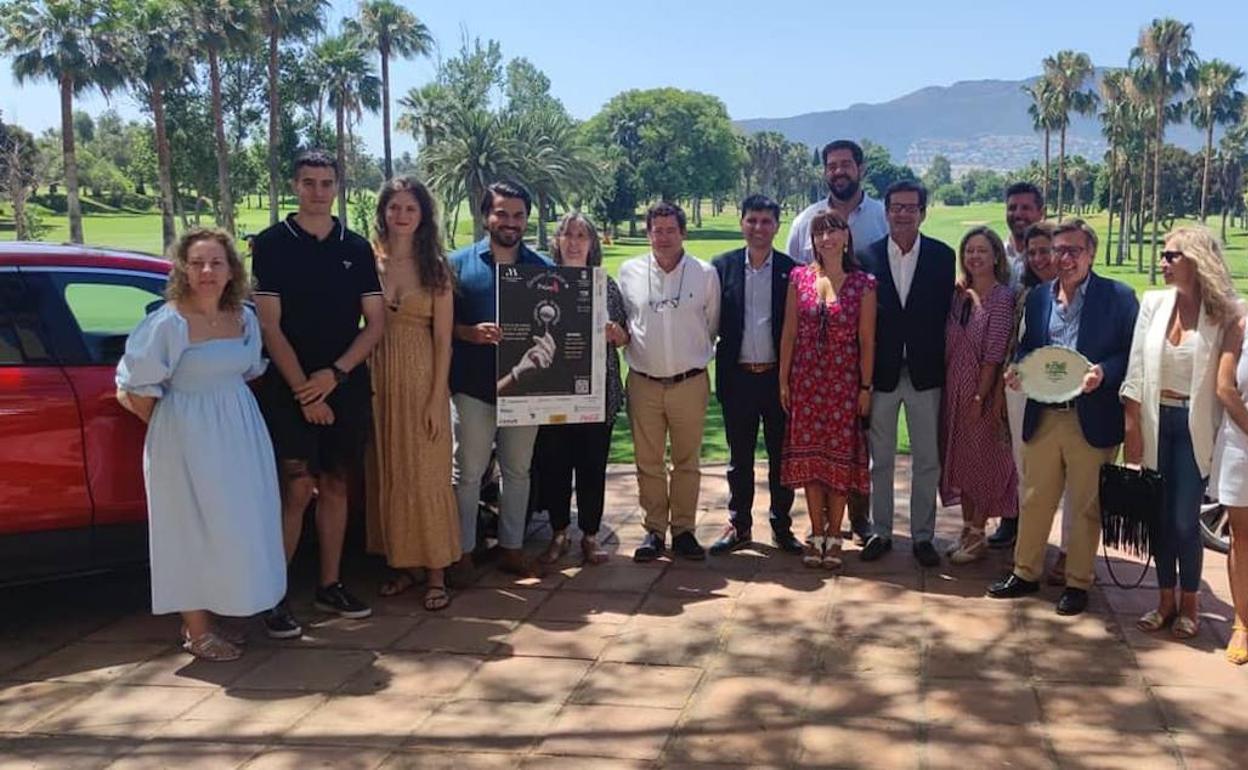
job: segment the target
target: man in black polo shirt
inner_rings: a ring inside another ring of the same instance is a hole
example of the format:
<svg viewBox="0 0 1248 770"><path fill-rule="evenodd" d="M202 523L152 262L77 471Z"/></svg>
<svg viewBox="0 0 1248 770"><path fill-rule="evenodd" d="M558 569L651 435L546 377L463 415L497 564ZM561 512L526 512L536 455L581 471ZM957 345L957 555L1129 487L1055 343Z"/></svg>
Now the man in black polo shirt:
<svg viewBox="0 0 1248 770"><path fill-rule="evenodd" d="M384 305L370 244L330 214L337 193L338 171L335 160L326 153L311 150L296 160L294 186L299 199L299 211L259 234L253 241L252 271L256 282L255 297L266 350L273 363L260 383L259 402L271 434L282 480L283 535L288 562L300 539L304 511L316 494L316 521L320 550L320 579L315 597L316 608L350 618L368 617L372 610L347 590L340 581L340 566L347 516L349 473L363 455L370 421L371 387L365 359L383 335ZM303 630L284 600L264 617L268 635L280 639L300 636Z"/></svg>

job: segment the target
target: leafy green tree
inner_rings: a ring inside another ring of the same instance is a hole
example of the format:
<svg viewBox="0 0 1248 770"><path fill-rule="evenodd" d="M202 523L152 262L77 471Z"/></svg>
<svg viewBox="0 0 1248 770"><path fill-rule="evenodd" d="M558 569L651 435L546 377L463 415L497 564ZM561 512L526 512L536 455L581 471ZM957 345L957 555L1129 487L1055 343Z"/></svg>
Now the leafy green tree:
<svg viewBox="0 0 1248 770"><path fill-rule="evenodd" d="M329 105L335 112L335 138L338 166L344 178L340 180L338 205L339 216L345 223L348 219L347 198L350 179L346 177L346 146L347 142L346 123L348 115L359 116L365 110L376 112L380 106L380 83L373 70L365 40L348 31L323 40L314 49L314 55L324 79L323 84Z"/></svg>
<svg viewBox="0 0 1248 770"><path fill-rule="evenodd" d="M892 162L891 156L886 147L864 139L860 141L864 156L865 173L862 183L867 193L880 199L889 186L898 181L919 181L918 177L910 167L905 165L898 166Z"/></svg>
<svg viewBox="0 0 1248 770"><path fill-rule="evenodd" d="M35 80L50 80L58 85L61 116L61 152L67 198L70 238L75 244L84 242L73 124L73 98L95 87L106 93L122 84L124 54L117 24L119 16L110 0L10 0L0 7L0 53L12 57L13 74L19 83Z"/></svg>
<svg viewBox="0 0 1248 770"><path fill-rule="evenodd" d="M367 41L377 49L380 55L383 122L384 172L386 179L393 178L392 151L391 147L390 84L389 63L392 56L396 55L406 58L429 55L434 49L433 37L427 27L405 8L392 0L368 0L360 6L359 22Z"/></svg>
<svg viewBox="0 0 1248 770"><path fill-rule="evenodd" d="M1192 25L1169 18L1153 19L1151 24L1140 32L1138 44L1131 54L1132 62L1142 66L1144 75L1149 79L1154 98L1153 171L1153 191L1152 250L1149 275L1151 284L1156 282L1156 260L1158 244L1161 195L1161 155L1164 143L1164 128L1167 121L1167 104L1191 79L1192 71L1197 62L1197 57L1191 46Z"/></svg>
<svg viewBox="0 0 1248 770"><path fill-rule="evenodd" d="M1057 215L1059 223L1063 217L1065 180L1066 138L1071 112L1084 115L1091 114L1095 107L1097 97L1095 93L1086 89L1084 85L1094 72L1090 58L1087 54L1068 50L1061 50L1056 55L1043 59L1044 77L1051 90L1053 116L1056 120L1059 133L1059 157L1057 187Z"/></svg>
<svg viewBox="0 0 1248 770"><path fill-rule="evenodd" d="M1210 170L1213 151L1213 133L1215 125L1231 123L1241 114L1245 104L1245 94L1236 87L1244 76L1243 70L1225 61L1214 59L1200 64L1195 71L1194 88L1187 107L1193 125L1206 131L1201 193L1200 216L1202 223L1206 221L1207 207L1210 182Z"/></svg>
<svg viewBox="0 0 1248 770"><path fill-rule="evenodd" d="M30 240L38 237L37 228L32 227L31 214L26 208L26 202L31 192L39 180L40 157L33 136L19 126L6 124L0 119L0 190L7 194L12 204L16 240Z"/></svg>
<svg viewBox="0 0 1248 770"><path fill-rule="evenodd" d="M938 154L934 156L923 179L924 184L932 191L953 182L951 163L946 156Z"/></svg>

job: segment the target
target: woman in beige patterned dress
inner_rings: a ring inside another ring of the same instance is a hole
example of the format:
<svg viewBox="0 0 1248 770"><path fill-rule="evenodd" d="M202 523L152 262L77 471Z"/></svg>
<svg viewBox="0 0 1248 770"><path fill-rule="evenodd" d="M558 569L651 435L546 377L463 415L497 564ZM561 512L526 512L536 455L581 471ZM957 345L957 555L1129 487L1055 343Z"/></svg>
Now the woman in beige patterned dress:
<svg viewBox="0 0 1248 770"><path fill-rule="evenodd" d="M387 305L387 332L368 362L372 376L374 433L367 464L367 510L369 551L383 554L394 573L379 589L383 596L394 596L416 585L421 567L428 576L423 606L428 610L443 610L449 603L444 570L461 556L459 519L451 479L452 444L448 387L452 322L452 279L444 254L433 198L425 186L413 177L400 177L384 183L379 194L375 220L377 265Z"/></svg>

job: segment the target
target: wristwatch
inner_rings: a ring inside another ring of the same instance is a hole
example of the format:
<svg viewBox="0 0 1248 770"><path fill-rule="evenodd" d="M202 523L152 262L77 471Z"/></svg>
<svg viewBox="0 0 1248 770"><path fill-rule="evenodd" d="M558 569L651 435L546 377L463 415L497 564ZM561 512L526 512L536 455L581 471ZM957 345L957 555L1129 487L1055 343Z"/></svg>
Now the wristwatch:
<svg viewBox="0 0 1248 770"><path fill-rule="evenodd" d="M860 383L860 391L869 392L873 392L873 385L869 383Z"/></svg>
<svg viewBox="0 0 1248 770"><path fill-rule="evenodd" d="M342 369L336 364L331 364L331 368L336 384L339 385L343 384L348 378L348 372Z"/></svg>

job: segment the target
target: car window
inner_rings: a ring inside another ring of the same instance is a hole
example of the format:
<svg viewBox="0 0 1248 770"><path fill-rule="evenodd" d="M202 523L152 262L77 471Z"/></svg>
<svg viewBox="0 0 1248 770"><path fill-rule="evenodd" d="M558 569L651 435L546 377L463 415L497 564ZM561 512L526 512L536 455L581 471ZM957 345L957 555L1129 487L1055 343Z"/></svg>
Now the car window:
<svg viewBox="0 0 1248 770"><path fill-rule="evenodd" d="M43 364L53 363L40 326L38 312L32 297L17 273L0 273L0 366Z"/></svg>
<svg viewBox="0 0 1248 770"><path fill-rule="evenodd" d="M75 324L85 350L85 360L64 362L97 365L115 365L123 354L127 336L149 311L163 303L164 279L136 273L112 272L61 272L52 274L54 281L59 287L66 307Z"/></svg>

